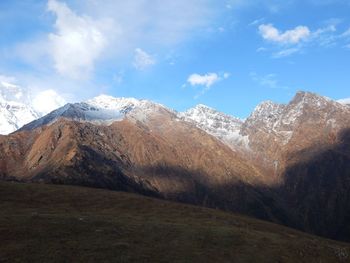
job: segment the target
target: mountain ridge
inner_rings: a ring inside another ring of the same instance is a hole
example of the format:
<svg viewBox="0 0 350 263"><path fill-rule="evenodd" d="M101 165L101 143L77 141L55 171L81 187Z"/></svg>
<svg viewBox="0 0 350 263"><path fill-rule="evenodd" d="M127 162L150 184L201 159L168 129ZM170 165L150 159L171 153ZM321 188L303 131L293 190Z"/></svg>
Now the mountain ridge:
<svg viewBox="0 0 350 263"><path fill-rule="evenodd" d="M200 105L184 115L152 102L130 99L117 99L103 96L90 103L69 104L39 120L35 121L9 136L0 136L0 177L4 180L81 185L136 193L239 213L300 229L311 233L342 240L350 240L350 228L348 221L350 193L346 189L350 189L350 155L348 146L350 142L350 107L315 94L300 92L287 104L264 102L258 105L253 113L244 121L233 118L208 107ZM227 140L223 131L227 126L237 136L247 138L247 145ZM118 100L124 103L114 105Z"/></svg>

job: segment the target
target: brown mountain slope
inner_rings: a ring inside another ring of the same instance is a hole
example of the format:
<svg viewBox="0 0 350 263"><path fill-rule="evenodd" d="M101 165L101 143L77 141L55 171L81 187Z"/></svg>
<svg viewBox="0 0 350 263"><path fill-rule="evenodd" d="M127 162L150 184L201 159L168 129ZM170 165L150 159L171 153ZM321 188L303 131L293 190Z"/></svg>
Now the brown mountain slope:
<svg viewBox="0 0 350 263"><path fill-rule="evenodd" d="M170 110L155 104L148 105L146 110L136 109L127 112L125 119L110 124L92 123L87 121L87 115L76 105L66 113L65 117L51 123L56 116L54 113L47 122L38 121L7 137L0 137L0 176L5 179L25 181L80 185L127 191L241 213L283 224L323 236L350 241L350 190L350 142L347 127L350 127L350 108L314 94L300 92L288 105L278 105L271 103L262 103L244 123L241 132L249 138L249 151L243 155L241 150L235 151L214 137L197 128L192 124L181 120ZM78 120L74 119L74 114L78 111ZM88 106L84 105L83 110L89 110Z"/></svg>
<svg viewBox="0 0 350 263"><path fill-rule="evenodd" d="M270 102L265 102L259 105L249 118L245 122L242 127L241 134L249 136L249 146L251 150L248 154L257 156L256 163L259 163L277 175L283 175L285 169L289 164L290 160L290 156L294 156L309 149L333 145L337 143L337 137L346 129L350 128L350 107L341 104L329 99L313 93L305 92L298 92L292 100L287 104L278 104Z"/></svg>
<svg viewBox="0 0 350 263"><path fill-rule="evenodd" d="M134 192L195 204L218 208L242 213L277 222L285 222L289 218L283 210L278 198L275 194L267 189L261 190L272 178L262 176L259 171L227 146L203 131L185 122L180 121L170 112L164 111L147 114L146 122L132 117L107 126L62 119L50 125L41 127L31 131L17 132L0 142L1 153L6 167L3 177L12 178L23 181L82 185ZM19 146L16 151L11 151L8 145L13 145L15 141ZM6 161L7 160L16 160L16 162Z"/></svg>
<svg viewBox="0 0 350 263"><path fill-rule="evenodd" d="M311 93L299 92L288 105L280 105L274 104L262 105L244 124L243 130L249 133L250 147L256 152L263 164L271 169L277 176L276 185L272 186L282 199L285 207L294 222L298 222L298 227L306 231L333 238L350 241L350 190L350 138L349 134L350 126L350 108L328 99Z"/></svg>
<svg viewBox="0 0 350 263"><path fill-rule="evenodd" d="M288 262L348 262L350 250L349 244L323 239L273 224L215 210L168 202L127 193L78 187L12 183L0 182L0 262Z"/></svg>

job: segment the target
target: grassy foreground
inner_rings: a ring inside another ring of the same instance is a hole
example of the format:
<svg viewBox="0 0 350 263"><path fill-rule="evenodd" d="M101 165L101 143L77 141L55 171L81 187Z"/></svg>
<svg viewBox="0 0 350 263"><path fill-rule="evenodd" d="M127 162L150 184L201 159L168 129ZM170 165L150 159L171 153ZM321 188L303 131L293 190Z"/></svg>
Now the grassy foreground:
<svg viewBox="0 0 350 263"><path fill-rule="evenodd" d="M0 182L0 262L350 262L350 245L309 235L280 226L215 210L163 201L126 193L78 187Z"/></svg>

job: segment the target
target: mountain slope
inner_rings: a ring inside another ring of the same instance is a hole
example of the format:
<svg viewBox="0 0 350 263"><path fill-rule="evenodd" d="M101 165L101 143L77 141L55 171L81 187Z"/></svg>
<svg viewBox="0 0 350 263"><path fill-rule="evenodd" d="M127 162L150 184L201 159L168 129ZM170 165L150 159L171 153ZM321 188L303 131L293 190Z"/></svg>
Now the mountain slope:
<svg viewBox="0 0 350 263"><path fill-rule="evenodd" d="M244 123L204 106L199 106L187 113L179 114L153 102L102 96L87 102L67 105L48 115L23 127L19 132L0 138L0 177L6 180L81 185L134 192L156 197L237 212L286 225L335 239L350 240L349 214L350 186L350 146L350 111L349 107L313 93L299 92L290 103L281 105L270 102L261 103ZM231 133L247 138L247 145L225 140Z"/></svg>
<svg viewBox="0 0 350 263"><path fill-rule="evenodd" d="M172 111L158 104L142 101L135 106L122 107L123 112L117 109L115 122L101 122L101 118L91 118L91 107L80 107L87 104L72 105L66 106L24 127L21 131L0 140L2 178L7 179L15 178L24 181L82 185L134 192L184 202L235 211L278 222L286 217L278 202L270 203L272 193L268 191L258 191L259 186L266 184L269 178L264 178L258 170L220 141L189 123L183 121ZM106 110L104 108L93 109L93 113ZM45 122L49 125L39 126ZM125 115L120 120L121 113Z"/></svg>
<svg viewBox="0 0 350 263"><path fill-rule="evenodd" d="M126 193L76 187L29 184L8 183L0 182L0 243L0 257L2 262L117 262L265 262L348 262L350 250L349 244L332 241L309 235L280 226L215 210L162 201Z"/></svg>

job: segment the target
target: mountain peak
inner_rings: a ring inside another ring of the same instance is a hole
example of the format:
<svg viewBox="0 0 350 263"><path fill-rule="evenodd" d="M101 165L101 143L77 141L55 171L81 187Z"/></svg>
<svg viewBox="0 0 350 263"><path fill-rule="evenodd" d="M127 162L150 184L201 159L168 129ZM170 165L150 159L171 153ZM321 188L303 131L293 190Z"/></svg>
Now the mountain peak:
<svg viewBox="0 0 350 263"><path fill-rule="evenodd" d="M202 104L199 104L194 107L184 112L178 114L179 117L184 120L193 124L200 129L201 129L214 136L223 142L231 146L235 145L236 146L240 145L241 146L247 147L248 143L247 138L241 136L240 131L243 121L238 118L225 114L207 106Z"/></svg>
<svg viewBox="0 0 350 263"><path fill-rule="evenodd" d="M215 110L215 109L208 106L204 104L198 104L193 108L198 109L202 109Z"/></svg>
<svg viewBox="0 0 350 263"><path fill-rule="evenodd" d="M305 103L311 105L313 104L319 106L329 103L331 103L336 102L331 99L327 97L311 92L302 91L298 91L294 97L291 101L290 104L299 103Z"/></svg>
<svg viewBox="0 0 350 263"><path fill-rule="evenodd" d="M134 98L114 97L107 95L103 94L86 101L86 103L100 108L113 109L118 109L123 108L127 106L134 106L140 104L141 100L138 100Z"/></svg>
<svg viewBox="0 0 350 263"><path fill-rule="evenodd" d="M350 105L350 98L345 98L347 99L341 99L337 101L339 103L345 105Z"/></svg>
<svg viewBox="0 0 350 263"><path fill-rule="evenodd" d="M271 116L276 116L280 114L283 110L285 106L284 104L280 104L267 100L269 101L264 101L256 106L256 107L253 112L250 116L249 119L260 119L262 120L266 118L271 118Z"/></svg>
<svg viewBox="0 0 350 263"><path fill-rule="evenodd" d="M8 134L15 131L27 123L38 118L40 114L34 110L31 104L29 93L24 92L20 86L8 82L0 79L0 134Z"/></svg>

